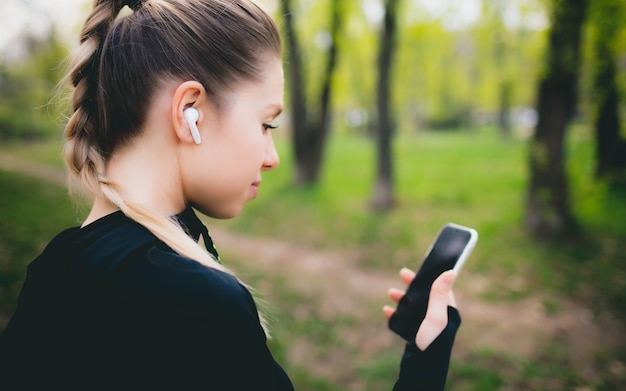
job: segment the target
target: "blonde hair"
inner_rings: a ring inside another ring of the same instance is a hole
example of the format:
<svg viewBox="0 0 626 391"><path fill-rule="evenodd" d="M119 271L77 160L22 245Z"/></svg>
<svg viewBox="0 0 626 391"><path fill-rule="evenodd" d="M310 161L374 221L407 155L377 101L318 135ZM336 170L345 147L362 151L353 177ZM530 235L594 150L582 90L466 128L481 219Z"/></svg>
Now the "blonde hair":
<svg viewBox="0 0 626 391"><path fill-rule="evenodd" d="M175 221L138 204L125 201L114 184L105 177L104 172L107 161L114 152L138 135L145 121L147 109L153 95L162 83L168 80L195 80L201 82L208 95L219 105L221 95L238 83L259 79L260 67L269 56L280 57L281 49L280 35L274 21L255 4L246 0L94 0L93 7L80 33L80 45L72 58L67 76L74 87L71 104L73 111L65 130L65 159L71 175L75 175L93 196L104 196L130 218L145 227L177 253L212 268L233 274L183 231ZM121 17L119 13L126 6L133 7L133 12ZM260 313L262 324L267 331L266 322Z"/></svg>

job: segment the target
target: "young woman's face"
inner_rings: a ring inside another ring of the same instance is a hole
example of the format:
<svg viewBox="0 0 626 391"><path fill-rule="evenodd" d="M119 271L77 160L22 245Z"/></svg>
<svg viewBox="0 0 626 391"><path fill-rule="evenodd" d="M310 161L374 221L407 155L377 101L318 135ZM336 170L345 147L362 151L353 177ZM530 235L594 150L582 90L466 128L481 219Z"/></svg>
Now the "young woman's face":
<svg viewBox="0 0 626 391"><path fill-rule="evenodd" d="M191 153L182 169L184 191L188 202L205 214L217 218L230 218L236 216L241 210L246 202L256 197L259 191L263 172L278 167L279 159L273 140L271 127L282 110L284 81L282 65L280 58L266 63L259 81L244 83L227 95L219 110L203 110L202 117L198 125L202 139L202 143L191 148Z"/></svg>

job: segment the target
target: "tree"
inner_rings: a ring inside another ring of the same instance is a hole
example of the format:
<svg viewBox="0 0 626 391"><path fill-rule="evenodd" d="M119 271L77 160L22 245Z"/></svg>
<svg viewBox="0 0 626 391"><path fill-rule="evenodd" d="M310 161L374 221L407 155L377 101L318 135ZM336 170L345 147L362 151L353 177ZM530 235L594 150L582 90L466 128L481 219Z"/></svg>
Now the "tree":
<svg viewBox="0 0 626 391"><path fill-rule="evenodd" d="M594 59L592 87L593 103L593 124L596 140L596 177L605 178L612 182L621 181L626 182L626 141L621 135L620 130L619 103L620 99L617 81L617 40L622 20L624 16L622 0L597 0L590 5L593 34L592 47Z"/></svg>
<svg viewBox="0 0 626 391"><path fill-rule="evenodd" d="M547 63L546 69L539 83L537 103L538 120L530 148L530 179L526 210L526 224L530 232L538 237L553 238L568 236L576 231L576 223L570 209L569 191L565 168L564 140L567 127L575 113L577 102L577 84L581 60L581 33L588 5L588 0L552 0L551 27L546 57Z"/></svg>
<svg viewBox="0 0 626 391"><path fill-rule="evenodd" d="M384 210L392 208L395 202L393 179L393 168L391 143L394 130L394 122L392 118L391 99L391 75L393 56L395 49L397 30L397 13L399 0L386 0L383 26L381 32L378 61L377 106L378 113L377 144L377 174L375 187L371 205L375 210Z"/></svg>
<svg viewBox="0 0 626 391"><path fill-rule="evenodd" d="M507 32L503 19L505 5L503 0L492 0L482 4L488 16L493 42L494 61L497 74L497 95L498 107L497 122L502 138L508 140L511 136L511 125L509 116L509 112L511 108L511 103L513 84L510 78L507 61L509 56L507 44Z"/></svg>
<svg viewBox="0 0 626 391"><path fill-rule="evenodd" d="M299 185L310 185L318 182L330 123L330 109L332 94L332 80L338 57L338 37L341 27L343 14L340 0L331 0L331 18L329 36L330 40L325 68L321 77L321 86L319 100L313 104L307 104L307 100L304 65L302 59L302 54L294 23L291 0L280 0L281 11L284 16L284 26L287 45L288 69L293 131L294 153L296 168L295 182Z"/></svg>

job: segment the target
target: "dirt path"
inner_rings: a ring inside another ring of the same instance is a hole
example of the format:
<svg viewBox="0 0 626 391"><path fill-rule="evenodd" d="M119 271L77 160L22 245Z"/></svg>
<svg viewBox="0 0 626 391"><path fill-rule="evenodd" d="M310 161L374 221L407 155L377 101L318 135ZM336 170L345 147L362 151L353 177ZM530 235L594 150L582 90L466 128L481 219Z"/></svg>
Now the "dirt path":
<svg viewBox="0 0 626 391"><path fill-rule="evenodd" d="M556 336L570 345L572 358L584 365L585 358L591 358L593 351L600 346L610 346L621 338L619 324L610 318L595 319L591 310L564 299L551 297L550 302L558 302L559 311L555 315L547 312L544 305L544 298L540 295L514 302L488 303L478 298L482 290L483 283L472 284L471 281L484 281L482 276L465 273L455 286L455 294L463 316L463 324L458 341L458 351L487 348L497 351L510 352L524 356L531 356ZM379 272L367 271L357 268L359 254L352 252L330 251L319 251L274 240L243 236L213 227L211 233L220 248L231 254L247 259L253 259L255 264L250 266L290 276L291 288L306 293L313 291L325 298L330 311L341 313L363 307L363 301L383 303L386 290L392 286L401 287L400 280L396 275L383 275Z"/></svg>
<svg viewBox="0 0 626 391"><path fill-rule="evenodd" d="M534 356L550 341L557 338L570 348L569 357L582 371L591 369L594 354L598 349L623 344L620 325L609 316L594 317L592 310L562 298L550 297L550 303L558 303L559 310L556 314L546 311L542 294L515 302L486 302L480 299L480 295L487 281L483 276L465 273L454 288L463 316L463 324L454 353L462 356L476 349L485 349L528 357ZM212 224L211 233L222 252L241 259L254 259L254 264L246 265L260 273L281 274L288 285L293 291L319 298L323 310L332 313L350 313L357 318L371 316L361 313L364 308L385 303L385 293L389 286L400 286L398 277L356 267L359 257L358 252L334 251L321 251L272 239L254 238L230 232ZM50 183L65 185L66 175L60 170L5 154L0 153L0 169L15 171ZM378 350L381 346L393 343L393 336L380 337L381 322L364 331L365 335L376 336L377 344L369 345L368 349ZM324 373L325 368L320 368L320 373ZM327 365L335 365L331 360Z"/></svg>
<svg viewBox="0 0 626 391"><path fill-rule="evenodd" d="M5 153L0 153L0 169L17 172L51 184L61 185L65 185L66 183L67 176L64 171L57 168L18 157Z"/></svg>

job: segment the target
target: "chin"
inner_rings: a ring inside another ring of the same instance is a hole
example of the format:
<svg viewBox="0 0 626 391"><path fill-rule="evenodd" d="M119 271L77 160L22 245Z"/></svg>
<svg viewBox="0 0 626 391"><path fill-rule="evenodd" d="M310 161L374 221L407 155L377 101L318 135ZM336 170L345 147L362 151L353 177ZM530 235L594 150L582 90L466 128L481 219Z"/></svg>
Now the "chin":
<svg viewBox="0 0 626 391"><path fill-rule="evenodd" d="M239 207L225 208L217 210L212 208L206 208L199 206L194 205L194 209L195 208L203 214L211 218L225 220L231 219L235 217L241 213L243 207Z"/></svg>
<svg viewBox="0 0 626 391"><path fill-rule="evenodd" d="M215 216L210 216L216 219L225 220L231 219L237 216L240 213L235 213L229 214L231 213L227 213L219 215Z"/></svg>

